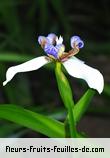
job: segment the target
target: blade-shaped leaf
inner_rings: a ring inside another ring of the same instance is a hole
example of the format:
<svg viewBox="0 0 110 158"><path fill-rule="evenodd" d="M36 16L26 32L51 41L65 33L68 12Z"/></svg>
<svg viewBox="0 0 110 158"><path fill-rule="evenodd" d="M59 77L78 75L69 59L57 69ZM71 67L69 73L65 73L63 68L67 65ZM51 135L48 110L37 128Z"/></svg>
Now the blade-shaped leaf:
<svg viewBox="0 0 110 158"><path fill-rule="evenodd" d="M54 1L50 1L53 7L56 12L56 13L60 19L61 23L62 23L65 30L65 31L70 30L70 27L68 19L65 13L65 7L62 5L64 4L62 0L52 0Z"/></svg>
<svg viewBox="0 0 110 158"><path fill-rule="evenodd" d="M16 4L15 6L11 5L10 6L8 5L2 5L2 7L0 9L1 19L3 19L3 21L7 29L10 33L11 36L14 36L12 35L16 36L20 36L21 27L20 24L18 16ZM8 0L5 0L5 3L8 3Z"/></svg>
<svg viewBox="0 0 110 158"><path fill-rule="evenodd" d="M25 109L14 105L0 105L0 118L8 120L23 126L29 128L33 130L41 133L49 137L64 137L65 135L64 128L63 124L55 120L40 114Z"/></svg>
<svg viewBox="0 0 110 158"><path fill-rule="evenodd" d="M95 90L91 89L87 90L87 91L81 98L78 102L78 104L77 102L75 106L74 107L74 111L73 111L76 124L78 121L79 121L87 109L89 105L91 100L93 97L95 93Z"/></svg>
<svg viewBox="0 0 110 158"><path fill-rule="evenodd" d="M110 84L108 84L106 83L104 87L104 94L108 96L110 96Z"/></svg>
<svg viewBox="0 0 110 158"><path fill-rule="evenodd" d="M47 2L44 0L38 0L37 3L38 1L40 15L39 21L40 25L40 29L42 32L45 31L46 26L48 19L48 9Z"/></svg>
<svg viewBox="0 0 110 158"><path fill-rule="evenodd" d="M1 51L0 52L0 61L7 62L24 62L30 60L34 58L34 56L26 55L28 54L22 55L24 54L20 55L22 54L18 54L15 52Z"/></svg>

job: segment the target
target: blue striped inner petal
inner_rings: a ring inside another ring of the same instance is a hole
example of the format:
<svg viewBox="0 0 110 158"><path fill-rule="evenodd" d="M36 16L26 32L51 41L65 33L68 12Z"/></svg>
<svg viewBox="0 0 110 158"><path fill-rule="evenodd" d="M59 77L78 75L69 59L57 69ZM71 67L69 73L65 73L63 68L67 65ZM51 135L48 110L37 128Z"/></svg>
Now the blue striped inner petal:
<svg viewBox="0 0 110 158"><path fill-rule="evenodd" d="M45 53L46 51L47 56L48 54L54 56L56 59L58 56L58 49L54 46L50 44L46 44L44 48Z"/></svg>

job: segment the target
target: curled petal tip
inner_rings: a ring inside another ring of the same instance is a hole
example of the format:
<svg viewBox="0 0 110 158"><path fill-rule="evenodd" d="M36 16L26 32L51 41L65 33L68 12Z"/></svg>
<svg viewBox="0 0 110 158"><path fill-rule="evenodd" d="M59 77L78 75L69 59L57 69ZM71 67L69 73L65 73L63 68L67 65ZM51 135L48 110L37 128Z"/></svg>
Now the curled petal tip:
<svg viewBox="0 0 110 158"><path fill-rule="evenodd" d="M47 38L49 42L49 44L54 44L56 39L56 35L53 33L49 33L51 34L48 34Z"/></svg>
<svg viewBox="0 0 110 158"><path fill-rule="evenodd" d="M41 44L43 37L44 36L39 36L38 39L38 43Z"/></svg>
<svg viewBox="0 0 110 158"><path fill-rule="evenodd" d="M52 39L56 37L56 34L52 33L48 34L47 38L52 38Z"/></svg>
<svg viewBox="0 0 110 158"><path fill-rule="evenodd" d="M40 45L46 42L47 40L45 36L39 36L38 38L38 42Z"/></svg>
<svg viewBox="0 0 110 158"><path fill-rule="evenodd" d="M78 46L79 48L83 48L84 46L84 42L81 40L75 42L78 42Z"/></svg>
<svg viewBox="0 0 110 158"><path fill-rule="evenodd" d="M77 48L83 48L84 47L84 43L80 38L79 36L72 36L70 40L71 46L73 49L75 44L79 47Z"/></svg>
<svg viewBox="0 0 110 158"><path fill-rule="evenodd" d="M47 37L51 36L55 36L57 35L53 33L49 33Z"/></svg>

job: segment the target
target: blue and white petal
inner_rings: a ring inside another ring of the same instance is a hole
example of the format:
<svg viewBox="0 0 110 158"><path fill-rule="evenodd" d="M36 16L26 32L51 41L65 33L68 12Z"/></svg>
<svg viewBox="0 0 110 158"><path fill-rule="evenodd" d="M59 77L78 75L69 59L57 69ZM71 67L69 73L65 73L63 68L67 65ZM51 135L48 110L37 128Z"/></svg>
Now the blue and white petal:
<svg viewBox="0 0 110 158"><path fill-rule="evenodd" d="M50 35L49 33L47 37L46 37L49 41L50 44L54 44L56 40L56 36L57 37L54 33L50 33Z"/></svg>
<svg viewBox="0 0 110 158"><path fill-rule="evenodd" d="M39 36L38 38L38 42L41 46L43 43L47 43L48 41L48 39L44 36Z"/></svg>
<svg viewBox="0 0 110 158"><path fill-rule="evenodd" d="M24 72L33 71L38 69L44 65L50 62L50 61L46 59L46 56L40 56L42 57L38 57L26 62L19 65L10 67L7 71L6 74L6 81L3 82L3 86L5 86L10 80L11 82L11 80L16 74L20 72Z"/></svg>
<svg viewBox="0 0 110 158"><path fill-rule="evenodd" d="M78 46L78 48L83 48L84 47L84 43L80 38L79 36L72 36L70 40L71 47L74 48L74 44Z"/></svg>
<svg viewBox="0 0 110 158"><path fill-rule="evenodd" d="M104 86L104 80L103 76L98 70L87 65L86 64L75 57L73 57L69 59L63 63L64 66L68 73L72 76L77 78L84 79L87 83L89 87L94 89L98 91L100 93L102 93Z"/></svg>

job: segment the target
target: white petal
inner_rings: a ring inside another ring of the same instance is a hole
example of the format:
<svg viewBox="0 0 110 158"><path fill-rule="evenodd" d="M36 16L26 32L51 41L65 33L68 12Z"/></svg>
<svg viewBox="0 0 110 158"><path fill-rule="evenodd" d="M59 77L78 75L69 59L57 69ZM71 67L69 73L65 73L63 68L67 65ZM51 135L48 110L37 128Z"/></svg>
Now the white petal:
<svg viewBox="0 0 110 158"><path fill-rule="evenodd" d="M42 57L38 57L24 63L19 65L10 67L7 71L6 74L6 81L3 82L3 86L5 86L15 75L16 74L20 72L26 72L36 70L43 66L44 65L50 62L46 59L46 56L40 56Z"/></svg>
<svg viewBox="0 0 110 158"><path fill-rule="evenodd" d="M77 78L84 79L87 83L89 87L95 89L100 93L103 91L104 85L104 80L102 75L98 70L87 65L83 62L75 57L73 57L63 63L64 66L70 75Z"/></svg>

